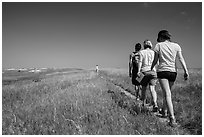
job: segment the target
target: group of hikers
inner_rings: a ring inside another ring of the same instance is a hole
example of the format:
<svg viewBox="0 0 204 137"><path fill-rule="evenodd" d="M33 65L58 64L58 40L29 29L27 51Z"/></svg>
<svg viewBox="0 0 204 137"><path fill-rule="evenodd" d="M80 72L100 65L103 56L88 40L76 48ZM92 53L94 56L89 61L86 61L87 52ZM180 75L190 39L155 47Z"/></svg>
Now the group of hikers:
<svg viewBox="0 0 204 137"><path fill-rule="evenodd" d="M145 49L141 50L142 47L140 43L135 44L135 51L130 55L129 66L129 75L132 79L132 83L135 87L136 95L136 100L142 100L143 106L147 105L146 102L146 90L148 86L152 97L153 112L158 112L165 118L169 118L169 125L173 127L177 126L172 102L171 91L173 85L176 79L177 73L176 59L178 58L184 71L184 79L187 80L189 76L185 61L183 57L181 48L178 44L171 41L171 34L166 30L161 30L158 34L157 43L152 51L153 46L150 40L145 40L143 43L144 48ZM158 78L162 90L163 96L163 105L161 109L158 108L157 99L157 93L155 90L155 86ZM142 78L141 81L136 78ZM140 89L141 91L141 97L140 94Z"/></svg>

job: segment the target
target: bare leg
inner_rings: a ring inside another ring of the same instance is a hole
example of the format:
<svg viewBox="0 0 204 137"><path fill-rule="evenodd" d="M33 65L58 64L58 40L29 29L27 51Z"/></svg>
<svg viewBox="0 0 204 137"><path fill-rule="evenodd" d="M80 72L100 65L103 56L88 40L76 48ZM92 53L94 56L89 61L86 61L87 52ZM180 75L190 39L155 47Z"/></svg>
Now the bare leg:
<svg viewBox="0 0 204 137"><path fill-rule="evenodd" d="M135 86L136 98L136 100L139 100L139 95L140 87L139 86Z"/></svg>
<svg viewBox="0 0 204 137"><path fill-rule="evenodd" d="M143 102L143 107L146 103L146 91L147 87L146 86L142 86L142 95L141 99Z"/></svg>
<svg viewBox="0 0 204 137"><path fill-rule="evenodd" d="M138 87L138 97L140 100L141 94L141 86L140 85L136 87Z"/></svg>
<svg viewBox="0 0 204 137"><path fill-rule="evenodd" d="M138 100L139 97L139 86L135 86L137 87L136 92L136 96Z"/></svg>
<svg viewBox="0 0 204 137"><path fill-rule="evenodd" d="M155 106L157 106L157 94L155 90L155 86L153 85L149 85L150 91L152 98L154 107Z"/></svg>
<svg viewBox="0 0 204 137"><path fill-rule="evenodd" d="M135 86L136 98L137 96L137 86L135 84L134 88Z"/></svg>
<svg viewBox="0 0 204 137"><path fill-rule="evenodd" d="M169 82L169 85L171 91L173 84L174 86L174 82Z"/></svg>
<svg viewBox="0 0 204 137"><path fill-rule="evenodd" d="M170 115L170 117L174 118L174 113L172 101L171 94L170 86L172 87L173 84L171 82L171 85L169 85L169 81L166 79L159 79L160 84L163 92L163 109L166 110L166 107Z"/></svg>

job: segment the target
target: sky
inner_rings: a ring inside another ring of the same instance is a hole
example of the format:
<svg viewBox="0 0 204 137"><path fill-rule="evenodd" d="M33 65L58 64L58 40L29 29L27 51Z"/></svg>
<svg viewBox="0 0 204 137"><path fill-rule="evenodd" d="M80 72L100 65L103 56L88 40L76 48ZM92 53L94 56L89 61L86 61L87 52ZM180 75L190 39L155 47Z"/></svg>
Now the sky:
<svg viewBox="0 0 204 137"><path fill-rule="evenodd" d="M39 68L45 67L50 68L82 68L84 69L93 68L97 65L101 68L128 68L129 54L134 51L134 46L137 42L142 44L144 40L148 39L153 43L153 47L155 46L158 32L164 29L168 30L172 35L172 41L176 42L180 45L188 68L202 68L202 2L113 2L79 2L75 3L71 2L48 2L44 3L40 2L32 3L34 2L2 2L2 64L3 68L28 68L32 67Z"/></svg>

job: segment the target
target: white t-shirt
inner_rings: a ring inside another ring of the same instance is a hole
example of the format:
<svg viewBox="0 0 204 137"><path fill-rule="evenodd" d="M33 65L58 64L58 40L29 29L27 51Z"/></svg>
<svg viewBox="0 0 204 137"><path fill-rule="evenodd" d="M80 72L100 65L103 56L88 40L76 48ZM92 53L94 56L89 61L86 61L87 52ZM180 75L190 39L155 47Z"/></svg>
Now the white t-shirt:
<svg viewBox="0 0 204 137"><path fill-rule="evenodd" d="M178 52L182 50L181 49L180 46L176 43L171 42L167 41L165 41L163 42L157 43L154 49L154 51L158 53L159 55L159 64L157 72L164 71L176 72L176 57Z"/></svg>
<svg viewBox="0 0 204 137"><path fill-rule="evenodd" d="M151 66L154 59L154 54L155 54L153 50L147 48L147 49L142 50L139 52L140 56L139 61L142 62L141 71L142 72L150 71L151 70ZM156 71L155 68L152 70Z"/></svg>
<svg viewBox="0 0 204 137"><path fill-rule="evenodd" d="M98 65L96 65L96 71L100 70L99 69Z"/></svg>

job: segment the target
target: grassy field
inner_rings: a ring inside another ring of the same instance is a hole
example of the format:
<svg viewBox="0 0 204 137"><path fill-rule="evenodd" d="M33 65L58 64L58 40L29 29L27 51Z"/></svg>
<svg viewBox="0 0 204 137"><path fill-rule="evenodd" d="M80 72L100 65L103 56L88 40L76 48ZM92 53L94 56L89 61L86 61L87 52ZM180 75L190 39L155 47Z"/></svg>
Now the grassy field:
<svg viewBox="0 0 204 137"><path fill-rule="evenodd" d="M175 135L179 134L184 135L193 135L202 134L202 69L190 69L190 80L187 82L182 80L182 73L179 71L178 77L173 90L172 95L175 112L176 117L180 126L179 128L172 128L167 125L149 112L139 107L137 102L119 91L117 86L134 95L134 89L128 76L127 70L121 69L103 69L98 74L91 70L71 69L65 69L61 70L58 70L35 74L33 74L22 72L4 73L2 77L2 135L40 135L38 134L48 135L52 134L59 135L75 134L80 135L141 135ZM162 98L161 90L158 83L156 87L158 95L158 100L159 106L161 106ZM148 102L151 101L150 95L148 95Z"/></svg>

